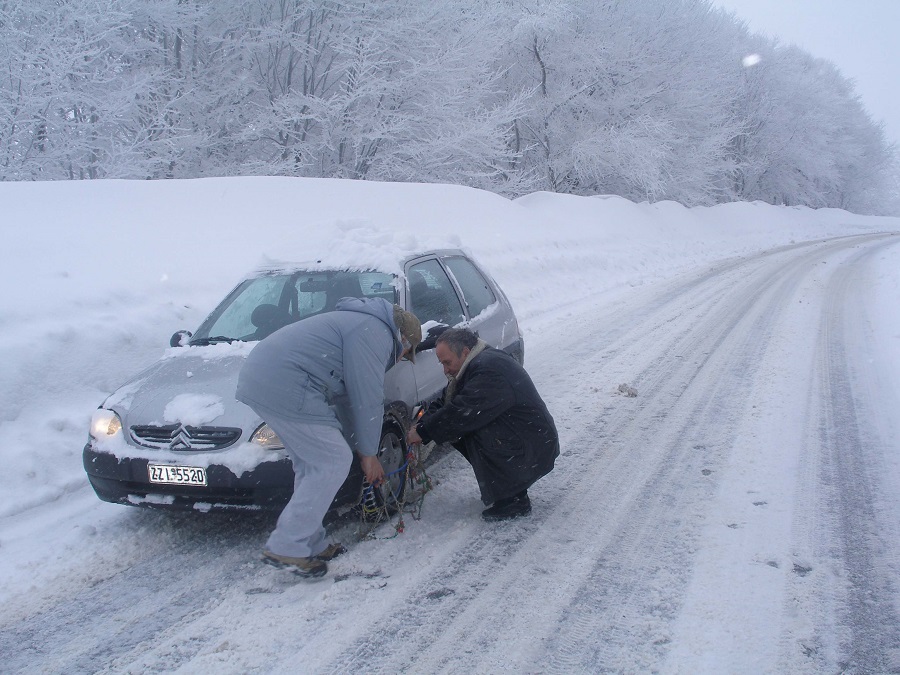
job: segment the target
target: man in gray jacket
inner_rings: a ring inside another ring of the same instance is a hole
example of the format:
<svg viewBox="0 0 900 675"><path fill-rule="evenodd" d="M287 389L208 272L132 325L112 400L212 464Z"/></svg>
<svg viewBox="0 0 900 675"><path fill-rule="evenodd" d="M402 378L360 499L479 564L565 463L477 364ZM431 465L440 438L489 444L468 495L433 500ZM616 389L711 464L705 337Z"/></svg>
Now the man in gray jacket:
<svg viewBox="0 0 900 675"><path fill-rule="evenodd" d="M327 573L327 561L346 550L339 544L327 544L322 520L349 471L352 460L351 443L359 455L362 469L370 483L378 486L385 476L377 455L383 417L385 372L404 357L414 360L415 347L421 340L421 328L417 317L380 298L342 298L334 311L313 316L284 327L264 339L251 351L239 375L235 398L251 407L280 438L291 459L295 475L293 495L279 517L264 549L264 561L292 566L303 576L318 577ZM341 406L347 423L343 431L332 406Z"/></svg>

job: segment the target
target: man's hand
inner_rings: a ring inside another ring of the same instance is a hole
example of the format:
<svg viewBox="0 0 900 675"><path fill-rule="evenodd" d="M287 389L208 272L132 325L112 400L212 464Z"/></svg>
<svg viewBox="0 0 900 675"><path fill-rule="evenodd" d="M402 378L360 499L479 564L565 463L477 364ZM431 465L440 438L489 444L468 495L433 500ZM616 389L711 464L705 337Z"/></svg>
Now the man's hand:
<svg viewBox="0 0 900 675"><path fill-rule="evenodd" d="M407 444L411 445L422 442L422 439L418 433L417 427L413 426L408 432L407 439Z"/></svg>
<svg viewBox="0 0 900 675"><path fill-rule="evenodd" d="M372 486L379 487L385 478L384 470L380 462L376 456L360 456L360 464L367 480Z"/></svg>

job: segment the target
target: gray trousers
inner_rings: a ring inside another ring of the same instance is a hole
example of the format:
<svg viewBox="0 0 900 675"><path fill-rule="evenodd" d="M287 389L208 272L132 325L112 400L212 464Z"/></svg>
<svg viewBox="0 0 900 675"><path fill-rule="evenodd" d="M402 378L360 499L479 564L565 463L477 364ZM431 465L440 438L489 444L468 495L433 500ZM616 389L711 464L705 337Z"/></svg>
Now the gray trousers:
<svg viewBox="0 0 900 675"><path fill-rule="evenodd" d="M293 495L277 520L276 528L271 534L266 544L266 549L279 555L295 557L309 557L320 553L328 546L322 521L339 488L347 478L352 463L352 451L338 428L325 425L313 425L278 417L268 416L265 420L282 441L292 462L295 476Z"/></svg>

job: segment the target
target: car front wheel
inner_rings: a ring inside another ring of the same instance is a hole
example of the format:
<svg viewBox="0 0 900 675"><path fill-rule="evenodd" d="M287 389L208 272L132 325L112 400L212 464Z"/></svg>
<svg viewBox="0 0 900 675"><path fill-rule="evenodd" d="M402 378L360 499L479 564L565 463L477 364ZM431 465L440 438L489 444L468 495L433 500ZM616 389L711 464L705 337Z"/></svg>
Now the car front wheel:
<svg viewBox="0 0 900 675"><path fill-rule="evenodd" d="M381 486L373 489L363 477L363 490L361 506L366 520L379 520L381 515L394 513L402 506L407 484L407 448L403 431L398 424L392 422L384 425L379 445L378 457L384 470L386 479Z"/></svg>

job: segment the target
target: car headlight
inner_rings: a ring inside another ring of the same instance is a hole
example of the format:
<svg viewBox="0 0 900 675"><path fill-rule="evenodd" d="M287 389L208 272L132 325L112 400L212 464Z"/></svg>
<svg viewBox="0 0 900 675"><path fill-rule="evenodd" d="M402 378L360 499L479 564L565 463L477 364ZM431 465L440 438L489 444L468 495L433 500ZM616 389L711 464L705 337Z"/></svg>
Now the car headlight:
<svg viewBox="0 0 900 675"><path fill-rule="evenodd" d="M97 409L93 414L91 422L90 433L91 437L95 439L100 440L112 437L121 432L122 428L122 424L120 418L115 412L105 409Z"/></svg>
<svg viewBox="0 0 900 675"><path fill-rule="evenodd" d="M251 435L250 442L254 443L267 450L283 450L284 446L281 440L268 424L264 423Z"/></svg>

